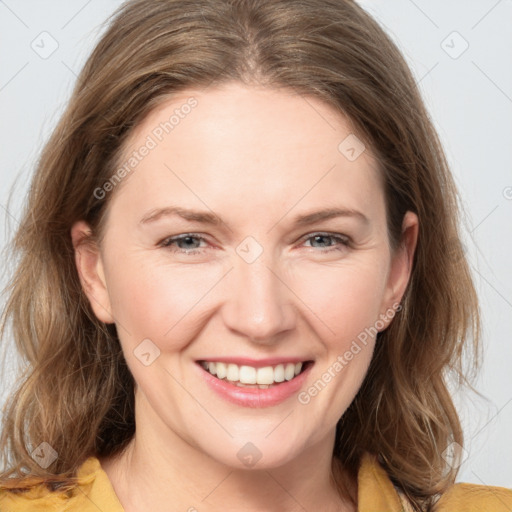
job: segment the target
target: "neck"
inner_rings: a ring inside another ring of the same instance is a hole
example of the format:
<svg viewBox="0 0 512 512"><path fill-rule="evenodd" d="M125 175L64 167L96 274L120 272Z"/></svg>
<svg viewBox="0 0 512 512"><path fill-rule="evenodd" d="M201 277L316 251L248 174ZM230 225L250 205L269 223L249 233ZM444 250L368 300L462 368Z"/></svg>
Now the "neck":
<svg viewBox="0 0 512 512"><path fill-rule="evenodd" d="M217 512L229 510L243 510L247 512L309 510L352 512L356 510L347 497L342 495L333 478L332 454L334 442L334 433L316 445L307 447L300 455L280 467L240 469L224 465L195 447L164 425L149 420L146 414L146 421L137 422L136 434L126 449L118 457L100 459L101 464L108 476L125 512L159 511ZM337 478L343 478L351 493L355 495L355 482L349 483L342 467L338 466L334 473Z"/></svg>

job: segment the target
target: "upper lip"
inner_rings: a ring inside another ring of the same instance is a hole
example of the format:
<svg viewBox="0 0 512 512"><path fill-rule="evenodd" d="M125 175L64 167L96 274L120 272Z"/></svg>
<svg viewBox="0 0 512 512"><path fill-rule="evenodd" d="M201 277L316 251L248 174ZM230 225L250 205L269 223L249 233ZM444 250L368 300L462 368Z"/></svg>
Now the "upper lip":
<svg viewBox="0 0 512 512"><path fill-rule="evenodd" d="M287 364L291 363L295 364L300 362L302 363L313 360L311 358L291 357L274 357L270 358L256 359L241 357L225 356L227 357L212 357L210 358L206 357L199 360L196 362L201 362L205 361L210 362L221 362L235 364L239 366L249 366L257 368L282 364Z"/></svg>

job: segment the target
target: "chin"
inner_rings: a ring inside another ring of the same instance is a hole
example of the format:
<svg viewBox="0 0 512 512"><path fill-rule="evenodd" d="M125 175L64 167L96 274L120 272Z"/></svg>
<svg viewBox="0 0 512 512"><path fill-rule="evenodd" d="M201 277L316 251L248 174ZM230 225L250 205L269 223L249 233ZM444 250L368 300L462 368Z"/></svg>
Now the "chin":
<svg viewBox="0 0 512 512"><path fill-rule="evenodd" d="M222 453L212 453L210 448L208 455L221 464L238 470L242 469L251 471L276 468L284 466L298 456L297 450L290 447L287 449L281 444L263 440L260 442L256 441L236 442L230 443L226 446Z"/></svg>

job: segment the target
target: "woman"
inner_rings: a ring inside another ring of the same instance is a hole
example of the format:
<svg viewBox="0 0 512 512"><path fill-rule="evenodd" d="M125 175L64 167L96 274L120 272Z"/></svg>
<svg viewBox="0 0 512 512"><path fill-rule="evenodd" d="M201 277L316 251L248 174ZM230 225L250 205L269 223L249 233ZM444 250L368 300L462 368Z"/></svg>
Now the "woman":
<svg viewBox="0 0 512 512"><path fill-rule="evenodd" d="M454 483L463 442L460 422L447 388L446 369L453 369L465 383L460 358L471 334L476 355L479 329L477 301L458 235L456 192L441 148L410 73L395 45L360 7L351 1L135 0L121 7L83 69L67 109L44 151L30 191L26 213L12 246L21 255L4 315L30 368L8 405L1 441L7 466L1 479L0 510L101 510L135 512L143 510L362 510L504 510L512 505L512 490Z"/></svg>

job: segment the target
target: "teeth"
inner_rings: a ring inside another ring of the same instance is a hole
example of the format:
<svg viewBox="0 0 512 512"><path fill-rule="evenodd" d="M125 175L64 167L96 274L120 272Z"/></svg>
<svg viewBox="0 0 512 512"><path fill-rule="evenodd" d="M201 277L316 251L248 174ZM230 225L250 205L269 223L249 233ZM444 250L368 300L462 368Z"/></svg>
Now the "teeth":
<svg viewBox="0 0 512 512"><path fill-rule="evenodd" d="M219 379L223 379L226 377L227 373L227 365L221 362L217 362L216 365L217 376Z"/></svg>
<svg viewBox="0 0 512 512"><path fill-rule="evenodd" d="M249 385L238 382L237 382L233 384L239 387L249 387L253 388L257 386L258 388L262 389L266 389L270 387L269 385L258 384L254 385Z"/></svg>
<svg viewBox="0 0 512 512"><path fill-rule="evenodd" d="M239 381L239 368L237 365L233 364L229 364L227 367L227 374L226 376L227 380L234 382Z"/></svg>
<svg viewBox="0 0 512 512"><path fill-rule="evenodd" d="M254 387L256 385L263 390L273 384L291 380L301 372L303 363L297 363L279 364L273 367L269 366L258 368L245 365L240 366L231 363L215 362L201 362L202 366L213 375L216 375L220 380L225 379L241 387Z"/></svg>
<svg viewBox="0 0 512 512"><path fill-rule="evenodd" d="M284 381L285 379L285 374L284 365L282 364L278 364L274 370L274 380L279 383Z"/></svg>
<svg viewBox="0 0 512 512"><path fill-rule="evenodd" d="M285 379L288 381L292 379L295 375L295 365L293 364L287 364L285 368Z"/></svg>
<svg viewBox="0 0 512 512"><path fill-rule="evenodd" d="M257 384L256 377L257 379L257 371L254 367L246 366L241 366L239 369L239 379L238 379L241 383L248 384ZM257 382L259 384L265 384L265 382Z"/></svg>
<svg viewBox="0 0 512 512"><path fill-rule="evenodd" d="M258 384L265 385L269 385L274 383L274 371L272 367L270 366L266 366L268 367L258 368L257 371L256 380Z"/></svg>

